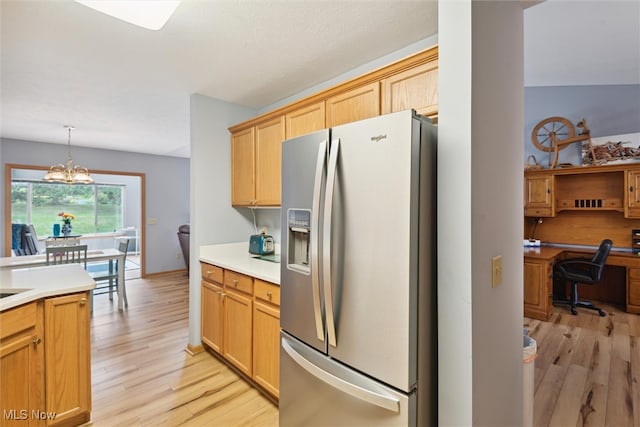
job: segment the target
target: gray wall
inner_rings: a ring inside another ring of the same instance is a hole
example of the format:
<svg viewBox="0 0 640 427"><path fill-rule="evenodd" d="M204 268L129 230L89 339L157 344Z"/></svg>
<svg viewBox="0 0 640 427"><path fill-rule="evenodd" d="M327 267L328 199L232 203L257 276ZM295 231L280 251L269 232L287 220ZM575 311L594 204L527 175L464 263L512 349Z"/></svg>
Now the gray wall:
<svg viewBox="0 0 640 427"><path fill-rule="evenodd" d="M146 268L146 274L157 273L185 268L183 258L176 256L181 251L176 234L179 225L189 222L189 159L73 146L72 153L74 162L94 170L144 173L146 180L146 217L158 219L155 225L146 225ZM3 169L6 163L10 163L37 166L46 166L63 161L66 157L65 145L15 140L1 139L1 158ZM4 201L4 172L1 177L0 190ZM4 227L0 227L0 239L4 240ZM4 223L4 210L1 211L2 223Z"/></svg>
<svg viewBox="0 0 640 427"><path fill-rule="evenodd" d="M575 86L529 87L525 88L525 123L523 136L525 145L524 161L532 154L542 166L548 167L548 154L536 148L531 140L531 132L538 123L548 117L559 116L569 119L574 125L584 117L587 121L592 137L599 137L640 132L640 85L604 85L600 86ZM580 148L580 143L570 145L561 151L559 161L577 165L581 165ZM580 131L576 127L576 134Z"/></svg>
<svg viewBox="0 0 640 427"><path fill-rule="evenodd" d="M523 144L519 142L523 126L523 12L520 2L441 2L439 6L439 79L438 203L438 394L439 426L522 426L522 328L523 322L522 191L523 181L522 166ZM491 282L491 258L498 255L503 256L503 283L494 289Z"/></svg>
<svg viewBox="0 0 640 427"><path fill-rule="evenodd" d="M191 198L190 202L191 212L191 233L190 248L191 260L189 315L189 344L195 346L200 344L200 267L198 262L200 245L246 241L253 230L253 221L250 211L245 208L236 209L231 206L231 162L230 135L227 128L257 115L255 110L200 95L195 93L190 99L191 133Z"/></svg>

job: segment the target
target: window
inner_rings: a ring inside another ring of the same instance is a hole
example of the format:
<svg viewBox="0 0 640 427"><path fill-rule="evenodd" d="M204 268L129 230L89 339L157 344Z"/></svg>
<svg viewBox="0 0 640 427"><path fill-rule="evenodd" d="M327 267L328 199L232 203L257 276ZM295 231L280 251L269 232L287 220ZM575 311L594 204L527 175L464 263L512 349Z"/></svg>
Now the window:
<svg viewBox="0 0 640 427"><path fill-rule="evenodd" d="M112 232L123 228L123 218L125 194L125 186L112 184L72 185L24 180L13 180L11 184L11 222L16 223L33 224L39 236L46 236L52 233L52 225L60 222L59 212L69 212L77 217L72 223L74 233L85 234Z"/></svg>

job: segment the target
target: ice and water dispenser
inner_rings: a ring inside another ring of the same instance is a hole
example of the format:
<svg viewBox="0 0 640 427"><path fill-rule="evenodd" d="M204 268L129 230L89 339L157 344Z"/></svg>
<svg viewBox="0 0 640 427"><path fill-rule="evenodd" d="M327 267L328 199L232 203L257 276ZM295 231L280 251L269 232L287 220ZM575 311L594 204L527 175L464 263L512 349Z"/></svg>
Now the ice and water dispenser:
<svg viewBox="0 0 640 427"><path fill-rule="evenodd" d="M287 268L304 274L310 274L310 225L311 211L307 209L289 209L287 213L288 244L287 263Z"/></svg>

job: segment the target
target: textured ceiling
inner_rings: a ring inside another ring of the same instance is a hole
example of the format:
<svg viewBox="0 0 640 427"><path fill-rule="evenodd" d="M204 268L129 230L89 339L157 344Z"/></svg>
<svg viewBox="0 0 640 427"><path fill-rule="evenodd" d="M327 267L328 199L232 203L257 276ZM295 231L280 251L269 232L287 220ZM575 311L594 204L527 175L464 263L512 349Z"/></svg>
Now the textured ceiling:
<svg viewBox="0 0 640 427"><path fill-rule="evenodd" d="M195 93L259 109L392 52L437 33L437 5L436 1L364 0L291 0L184 0L161 31L148 31L104 15L71 1L1 0L1 137L66 144L65 123L76 126L71 143L75 145L185 157L189 157L189 95ZM639 14L637 1L618 2L612 7L601 7L603 2L551 0L525 10L525 77L527 85L634 83L638 83ZM635 48L635 56L625 51Z"/></svg>

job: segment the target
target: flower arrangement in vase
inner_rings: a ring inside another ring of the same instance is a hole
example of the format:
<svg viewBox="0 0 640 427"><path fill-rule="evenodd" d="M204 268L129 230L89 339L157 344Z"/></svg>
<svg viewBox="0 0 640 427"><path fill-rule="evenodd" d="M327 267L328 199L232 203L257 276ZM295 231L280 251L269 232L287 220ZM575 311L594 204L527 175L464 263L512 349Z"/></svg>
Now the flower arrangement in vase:
<svg viewBox="0 0 640 427"><path fill-rule="evenodd" d="M72 229L72 226L71 221L76 219L75 215L65 212L61 212L57 215L63 218L62 219L63 224L61 230L62 234L64 237L68 237L71 233Z"/></svg>

